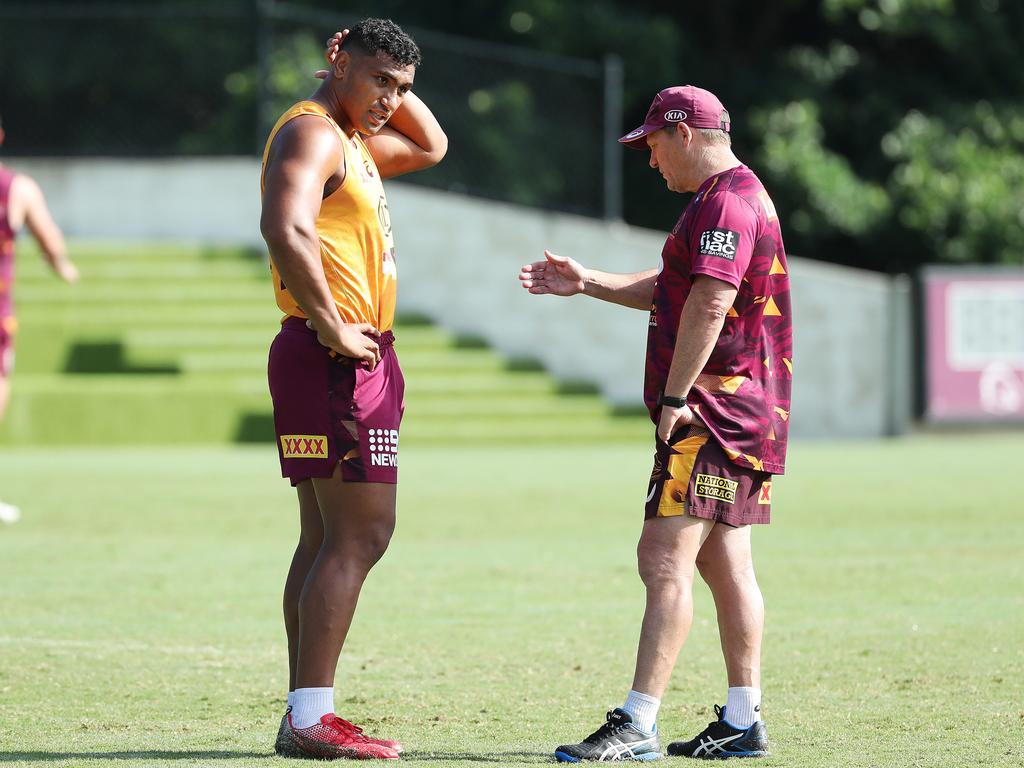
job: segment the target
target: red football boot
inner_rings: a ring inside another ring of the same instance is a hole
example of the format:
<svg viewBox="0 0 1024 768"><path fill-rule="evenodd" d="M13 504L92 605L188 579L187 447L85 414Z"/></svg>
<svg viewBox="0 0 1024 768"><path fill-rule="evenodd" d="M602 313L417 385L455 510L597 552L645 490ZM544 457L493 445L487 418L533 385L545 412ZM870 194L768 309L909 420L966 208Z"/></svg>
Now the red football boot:
<svg viewBox="0 0 1024 768"><path fill-rule="evenodd" d="M398 753L403 753L403 747L400 742L393 740L382 739L366 736L362 728L353 724L342 718L336 718L344 727L352 729L355 733L360 735L369 742L374 743L393 750Z"/></svg>
<svg viewBox="0 0 1024 768"><path fill-rule="evenodd" d="M319 723L307 728L296 729L292 723L291 715L288 716L294 746L304 756L320 759L348 758L353 759L398 759L400 753L392 747L397 743L367 738L359 728L331 713L322 717Z"/></svg>

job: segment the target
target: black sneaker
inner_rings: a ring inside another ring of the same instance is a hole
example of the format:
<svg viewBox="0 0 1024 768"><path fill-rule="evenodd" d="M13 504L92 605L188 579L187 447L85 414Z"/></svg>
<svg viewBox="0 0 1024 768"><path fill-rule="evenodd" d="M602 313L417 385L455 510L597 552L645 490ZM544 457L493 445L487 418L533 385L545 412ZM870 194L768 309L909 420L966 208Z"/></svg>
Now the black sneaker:
<svg viewBox="0 0 1024 768"><path fill-rule="evenodd" d="M559 746L554 753L558 762L579 762L585 760L608 761L630 760L649 761L662 758L656 727L654 732L649 734L642 731L633 724L631 716L619 707L606 714L607 720L600 728L578 744Z"/></svg>
<svg viewBox="0 0 1024 768"><path fill-rule="evenodd" d="M667 746L668 755L708 759L722 759L734 757L761 757L769 755L766 728L762 721L755 722L749 729L738 729L725 721L725 708L715 705L714 710L719 720L712 723L693 740L673 742Z"/></svg>

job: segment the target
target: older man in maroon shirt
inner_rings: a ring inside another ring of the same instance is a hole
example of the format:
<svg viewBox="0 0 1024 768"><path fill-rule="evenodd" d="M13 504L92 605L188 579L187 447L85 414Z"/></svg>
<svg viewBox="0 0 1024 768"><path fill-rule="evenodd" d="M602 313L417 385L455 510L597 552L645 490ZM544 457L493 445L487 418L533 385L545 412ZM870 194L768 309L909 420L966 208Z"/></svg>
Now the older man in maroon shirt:
<svg viewBox="0 0 1024 768"><path fill-rule="evenodd" d="M751 525L769 523L772 475L784 473L792 370L791 314L788 269L777 213L761 182L731 151L729 114L714 93L692 86L666 88L656 96L643 125L619 140L628 146L650 152L650 165L661 173L670 191L695 193L665 242L659 268L624 276L590 270L571 259L545 252L545 260L524 266L519 280L531 293L567 296L579 293L650 312L644 398L656 427L655 454L638 551L639 572L648 592L633 684L624 705L609 713L606 723L581 743L558 747L558 760L652 760L662 757L655 716L692 620L692 582L696 566L714 594L729 682L726 707L715 707L718 719L692 740L669 743L668 754L714 758L766 755L769 747L760 712L760 654L764 609L751 558Z"/></svg>

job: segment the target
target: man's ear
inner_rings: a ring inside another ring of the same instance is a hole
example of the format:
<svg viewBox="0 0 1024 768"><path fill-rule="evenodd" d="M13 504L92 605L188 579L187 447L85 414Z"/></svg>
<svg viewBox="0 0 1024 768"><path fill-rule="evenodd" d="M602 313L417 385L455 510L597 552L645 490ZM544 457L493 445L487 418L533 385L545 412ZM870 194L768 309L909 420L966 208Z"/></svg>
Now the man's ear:
<svg viewBox="0 0 1024 768"><path fill-rule="evenodd" d="M684 146L688 146L694 138L694 133L692 128L684 122L676 123L676 128L682 140Z"/></svg>
<svg viewBox="0 0 1024 768"><path fill-rule="evenodd" d="M351 67L352 61L351 55L345 49L338 52L332 65L332 74L335 79L344 79L346 71Z"/></svg>

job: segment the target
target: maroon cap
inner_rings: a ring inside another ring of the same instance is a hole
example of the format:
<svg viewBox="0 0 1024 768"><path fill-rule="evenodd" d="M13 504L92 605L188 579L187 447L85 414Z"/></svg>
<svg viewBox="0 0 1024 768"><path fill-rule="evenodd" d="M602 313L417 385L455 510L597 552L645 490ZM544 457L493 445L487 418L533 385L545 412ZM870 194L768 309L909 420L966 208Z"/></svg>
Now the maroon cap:
<svg viewBox="0 0 1024 768"><path fill-rule="evenodd" d="M683 122L694 128L706 128L722 130L728 132L730 128L730 116L720 100L711 92L691 85L668 87L655 96L643 125L617 140L631 148L643 150L648 149L645 137L649 134L673 124Z"/></svg>

